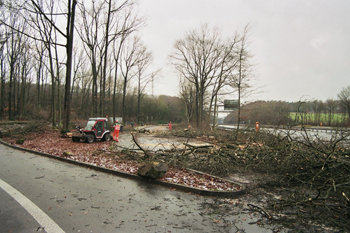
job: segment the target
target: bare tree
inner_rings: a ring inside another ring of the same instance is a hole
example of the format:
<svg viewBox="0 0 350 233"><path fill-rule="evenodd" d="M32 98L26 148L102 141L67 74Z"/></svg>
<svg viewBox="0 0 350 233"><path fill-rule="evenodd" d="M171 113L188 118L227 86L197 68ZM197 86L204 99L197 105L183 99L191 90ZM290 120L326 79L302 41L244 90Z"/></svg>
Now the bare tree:
<svg viewBox="0 0 350 233"><path fill-rule="evenodd" d="M129 34L127 32L126 34L122 34L120 38L119 39L114 41L114 53L113 53L115 65L114 79L113 94L113 99L112 103L113 107L112 109L113 113L113 122L115 122L116 118L116 100L117 86L117 82L119 63L121 52L125 41ZM124 23L123 28L124 28L127 21L124 21Z"/></svg>
<svg viewBox="0 0 350 233"><path fill-rule="evenodd" d="M9 116L8 115L9 120L13 120L14 118L15 94L14 81L16 73L16 66L22 50L23 40L23 34L20 32L24 32L25 27L26 23L17 18L15 12L10 12L9 18L9 22L10 28L6 28L11 31L6 32L9 36L9 42L7 48L9 68L10 69L9 78L8 96Z"/></svg>
<svg viewBox="0 0 350 233"><path fill-rule="evenodd" d="M91 116L91 109L85 107L91 105L91 96L92 92L91 91L92 87L91 70L92 69L88 69L89 65L87 61L84 61L81 65L79 76L78 74L75 81L76 82L75 86L80 89L80 90L79 94L75 100L76 104L77 104L76 107L79 113L78 117L82 117L85 118Z"/></svg>
<svg viewBox="0 0 350 233"><path fill-rule="evenodd" d="M36 86L37 92L36 107L39 108L41 107L41 83L43 72L44 67L45 69L44 63L44 59L45 47L43 42L39 41L38 41L36 42L35 43L36 53L34 54L34 58L36 61L36 69L35 67L36 73Z"/></svg>
<svg viewBox="0 0 350 233"><path fill-rule="evenodd" d="M55 31L65 38L66 42L64 45L60 44L62 46L66 49L66 72L65 83L64 108L64 116L63 129L67 131L69 130L70 117L71 111L71 81L72 59L73 44L74 34L75 12L77 3L77 0L67 0L67 12L63 13L66 17L66 32L62 32L50 16L54 13L46 13L40 4L40 1L30 0L32 1L25 1L22 3L18 2L19 8L25 10L24 18L26 14L39 14L45 19L45 21L49 24L55 29ZM40 38L28 34L24 34L28 37L37 40L41 40ZM33 27L34 30L38 27ZM62 14L58 13L58 15L62 15Z"/></svg>
<svg viewBox="0 0 350 233"><path fill-rule="evenodd" d="M32 56L29 44L26 42L24 42L18 64L21 68L20 69L20 73L18 79L17 85L18 89L17 94L17 107L16 115L24 116L25 114L26 94L27 88L30 84L30 80L29 79L30 73L33 67L32 60Z"/></svg>
<svg viewBox="0 0 350 233"><path fill-rule="evenodd" d="M334 117L335 111L337 107L337 101L336 101L332 99L327 99L325 103L325 109L327 113L328 122L328 126L332 126Z"/></svg>
<svg viewBox="0 0 350 233"><path fill-rule="evenodd" d="M48 54L48 60L49 64L47 68L49 71L51 78L51 108L52 124L55 128L57 122L56 121L56 103L55 99L56 95L56 82L57 80L55 76L57 73L55 70L55 68L59 69L55 65L54 59L58 60L59 58L54 56L58 53L53 53L52 49L55 49L57 52L57 35L54 31L54 26L50 22L45 19L47 18L36 9L37 14L30 19L37 29L39 35L42 41L36 41L40 44L41 48L44 44L46 50ZM47 9L47 12L49 12L48 16L51 22L55 22L54 14L55 6L54 2L55 1L51 0L47 2L48 6L40 5L41 9ZM40 63L39 70L41 72L42 61L41 61L44 51L42 47L40 50L36 49L40 53L39 65ZM40 82L38 82L38 88L40 88ZM39 73L38 75L39 79L40 77Z"/></svg>
<svg viewBox="0 0 350 233"><path fill-rule="evenodd" d="M190 124L192 121L193 116L194 112L195 104L195 89L194 85L186 80L181 80L180 78L180 95L182 99L185 104L186 108L186 114L187 124Z"/></svg>
<svg viewBox="0 0 350 233"><path fill-rule="evenodd" d="M248 50L249 24L244 29L243 33L240 38L238 45L235 49L234 54L237 58L237 69L235 69L230 72L229 85L237 92L238 104L238 108L237 115L238 121L236 133L237 138L241 121L241 106L242 98L250 94L248 91L251 87L250 83L251 79L251 65L250 60L251 56Z"/></svg>
<svg viewBox="0 0 350 233"><path fill-rule="evenodd" d="M132 78L136 77L136 71L133 70L136 69L138 64L141 59L141 54L143 54L139 52L141 47L141 41L139 37L136 36L127 42L122 49L121 54L122 59L120 63L120 70L123 81L122 112L123 121L125 122L126 118L126 101L127 89L128 85Z"/></svg>
<svg viewBox="0 0 350 233"><path fill-rule="evenodd" d="M115 37L113 41L113 54L115 66L114 71L113 99L112 104L113 102L113 122L116 118L116 108L117 78L119 74L119 70L120 66L123 61L121 57L123 48L126 41L129 36L140 28L143 24L144 20L139 18L138 18L137 14L135 17L132 13L132 9L127 7L123 13L119 15L118 19L118 23L115 27L114 32ZM123 90L124 93L124 87Z"/></svg>
<svg viewBox="0 0 350 233"><path fill-rule="evenodd" d="M6 80L5 82L6 71L5 62L6 59L5 50L8 40L8 36L5 32L4 34L6 28L4 26L1 22L0 25L0 76L1 80L0 84L1 86L0 93L0 119L4 118L5 98L5 88ZM2 15L6 14L1 10L1 17L5 17ZM2 5L0 5L0 10L2 7Z"/></svg>
<svg viewBox="0 0 350 233"><path fill-rule="evenodd" d="M104 60L102 70L103 68L102 78L102 88L101 107L101 111L104 116L105 114L105 96L106 82L106 78L107 62L108 48L110 43L109 39L109 35L111 16L112 12L113 12L111 8L112 6L112 0L110 0L106 3L108 4L107 19L105 23L105 34L104 38L105 40L105 44L104 49L105 47L104 56Z"/></svg>
<svg viewBox="0 0 350 233"><path fill-rule="evenodd" d="M89 58L91 63L92 75L93 79L92 86L92 113L93 115L97 114L98 110L97 108L98 104L97 95L98 97L98 88L97 81L99 70L98 70L101 66L101 61L98 61L98 46L102 43L102 39L99 36L100 32L99 30L101 26L101 22L100 18L103 11L103 4L101 3L99 4L93 1L91 9L86 9L85 3L80 4L79 7L81 12L82 20L82 24L78 33L85 46L84 47Z"/></svg>
<svg viewBox="0 0 350 233"><path fill-rule="evenodd" d="M81 68L86 64L84 64L86 59L85 58L83 50L79 51L78 49L74 49L73 66L73 76L72 85L72 89L71 91L72 95L71 97L73 102L73 97L74 95L77 96L79 95L79 89L80 89L79 85L75 85L75 84L77 81L77 80L82 78L81 75ZM76 90L76 95L74 94L74 90Z"/></svg>
<svg viewBox="0 0 350 233"><path fill-rule="evenodd" d="M121 35L119 34L123 34L126 32L119 32L118 29L118 21L117 23L112 21L113 18L117 21L118 17L112 17L115 16L113 15L120 14L125 10L130 13L133 6L135 2L132 0L126 0L117 6L114 6L112 0L105 0L108 6L107 17L104 24L105 24L104 43L103 63L102 72L102 87L101 106L101 110L103 115L105 115L105 102L106 80L106 75L107 65L108 59L107 61L108 51L109 45ZM115 33L110 33L110 32L113 27L116 28ZM130 28L126 28L126 30L130 30Z"/></svg>
<svg viewBox="0 0 350 233"><path fill-rule="evenodd" d="M75 11L77 3L77 0L68 0L68 10L66 38L66 52L67 56L66 67L65 91L64 104L64 120L63 129L67 131L69 130L70 119L71 111L71 87L71 81L72 59L73 44L74 34L75 12Z"/></svg>
<svg viewBox="0 0 350 233"><path fill-rule="evenodd" d="M220 65L218 69L218 74L213 81L212 94L211 94L209 110L209 116L213 115L213 119L212 124L215 129L216 124L216 120L218 101L218 95L225 95L229 93L228 91L222 93L222 89L227 85L230 73L237 68L238 60L235 54L234 50L239 40L237 33L234 37L227 42L220 45L219 44L219 48L222 54L221 57Z"/></svg>
<svg viewBox="0 0 350 233"><path fill-rule="evenodd" d="M5 62L4 47L5 49L6 38L1 35L0 41L1 39L0 46L0 73L1 81L0 86L1 84L0 95L0 118L1 120L4 116L5 100L5 75L6 73Z"/></svg>
<svg viewBox="0 0 350 233"><path fill-rule="evenodd" d="M338 97L340 101L340 105L347 114L350 119L350 86L347 87L343 87L341 91L338 95Z"/></svg>
<svg viewBox="0 0 350 233"><path fill-rule="evenodd" d="M313 100L315 101L312 101L311 106L313 111L314 117L314 121L313 123L317 125L320 125L321 121L321 114L324 109L324 105L322 101L317 100Z"/></svg>
<svg viewBox="0 0 350 233"><path fill-rule="evenodd" d="M209 86L211 86L213 81L217 76L220 70L221 61L220 40L220 34L218 29L210 30L206 24L198 30L193 30L186 35L184 39L181 39L175 42L174 46L174 50L170 56L173 65L180 75L180 77L186 79L195 86L196 92L196 122L199 127L202 127L204 116L204 98Z"/></svg>
<svg viewBox="0 0 350 233"><path fill-rule="evenodd" d="M136 73L137 81L137 124L140 124L141 103L141 98L143 93L149 82L153 80L154 76L160 71L158 70L157 72L153 72L145 76L145 72L150 64L151 64L153 58L151 52L147 51L147 49L144 44L140 44L137 57L139 57L139 61L138 61L136 69L137 69Z"/></svg>

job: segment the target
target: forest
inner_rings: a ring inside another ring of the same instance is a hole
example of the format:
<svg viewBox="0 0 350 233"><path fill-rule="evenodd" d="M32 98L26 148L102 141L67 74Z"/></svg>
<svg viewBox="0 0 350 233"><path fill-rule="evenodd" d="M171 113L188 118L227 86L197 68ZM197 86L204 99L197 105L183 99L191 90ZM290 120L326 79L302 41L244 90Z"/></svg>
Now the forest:
<svg viewBox="0 0 350 233"><path fill-rule="evenodd" d="M0 60L1 88L0 117L10 120L40 116L49 119L53 125L69 131L71 119L93 116L103 116L122 117L123 121L148 122L160 122L169 121L190 123L202 127L216 121L207 116L216 116L217 106L226 96L236 92L238 102L250 86L250 54L248 50L249 24L240 32L235 32L229 38L223 38L220 29L204 24L199 28L188 32L183 38L175 41L173 51L168 55L172 65L179 75L180 97L154 96L152 90L155 82L161 78L161 68L150 69L154 57L140 37L139 31L145 26L146 20L137 14L137 1L127 0L121 2L111 1L87 1L79 2L75 0L61 1L33 1L1 1L0 29Z"/></svg>
<svg viewBox="0 0 350 233"><path fill-rule="evenodd" d="M250 24L246 25L243 30L238 30L225 39L218 28L203 24L198 28L188 32L175 42L168 59L179 77L179 96L154 96L153 91L154 83L163 78L160 68L152 68L153 54L144 43L139 33L146 23L146 19L137 14L137 1L125 0L120 2L112 1L87 1L79 2L75 0L61 1L33 1L0 1L1 14L0 19L0 118L9 120L42 118L50 121L54 127L69 130L72 120L98 116L122 117L124 122L166 123L170 122L190 124L201 128L218 124L218 109L226 99L236 99L238 107L223 121L228 124L246 124L258 122L269 125L279 125L302 124L336 126L347 126L350 111L349 96L350 91L349 87L342 89L337 100L305 100L293 103L281 101L248 101L259 88L254 84L253 63L253 51L249 50Z"/></svg>
<svg viewBox="0 0 350 233"><path fill-rule="evenodd" d="M71 121L75 119L85 119L92 116L122 117L124 123L132 121L139 124L143 122L160 123L172 122L191 124L201 128L218 124L218 107L228 98L237 100L239 107L224 120L227 124L253 123L258 121L262 124L277 125L300 124L339 126L345 126L349 115L349 88L345 88L340 92L338 100L321 101L317 100L289 103L281 101L257 101L243 102L258 89L254 85L252 67L252 53L249 49L249 24L240 32L235 32L230 38L223 38L220 29L204 24L199 28L189 32L182 38L176 41L169 58L174 69L179 75L180 93L176 96L155 96L152 91L155 82L163 77L160 69L150 69L154 57L143 42L138 32L145 26L146 20L137 14L137 1L126 0L121 2L110 1L77 2L76 0L60 1L47 1L1 1L0 29L0 119L47 119L56 127L67 130L71 127Z"/></svg>

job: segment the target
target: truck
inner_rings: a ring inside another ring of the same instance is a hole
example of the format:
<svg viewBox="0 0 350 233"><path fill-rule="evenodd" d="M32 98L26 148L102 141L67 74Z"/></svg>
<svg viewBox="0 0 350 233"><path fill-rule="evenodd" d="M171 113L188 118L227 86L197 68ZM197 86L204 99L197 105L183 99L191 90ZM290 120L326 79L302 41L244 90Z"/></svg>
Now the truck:
<svg viewBox="0 0 350 233"><path fill-rule="evenodd" d="M73 142L77 142L84 141L88 143L92 143L98 140L106 141L110 141L111 140L111 136L108 123L108 119L105 117L96 117L94 118L89 118L85 127L83 128L81 127L77 127L78 131L76 134L72 135L72 138Z"/></svg>

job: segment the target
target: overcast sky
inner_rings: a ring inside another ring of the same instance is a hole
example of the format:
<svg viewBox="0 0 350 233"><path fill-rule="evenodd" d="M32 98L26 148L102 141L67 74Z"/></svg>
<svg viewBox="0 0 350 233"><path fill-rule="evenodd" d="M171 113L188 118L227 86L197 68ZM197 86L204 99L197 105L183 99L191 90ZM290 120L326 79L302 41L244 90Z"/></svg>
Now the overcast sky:
<svg viewBox="0 0 350 233"><path fill-rule="evenodd" d="M178 96L179 92L177 75L169 63L168 57L176 40L184 38L186 32L199 28L203 23L208 23L210 27L217 27L221 29L223 38L233 35L237 31L241 31L249 23L251 27L249 48L254 57L254 75L256 80L255 85L261 87L262 93L255 95L253 99L297 101L301 99L318 100L337 99L337 95L342 88L350 85L350 0L194 0L140 0L139 15L147 17L147 25L142 31L142 39L154 56L154 68L162 68L159 80L154 86L154 95L162 94Z"/></svg>

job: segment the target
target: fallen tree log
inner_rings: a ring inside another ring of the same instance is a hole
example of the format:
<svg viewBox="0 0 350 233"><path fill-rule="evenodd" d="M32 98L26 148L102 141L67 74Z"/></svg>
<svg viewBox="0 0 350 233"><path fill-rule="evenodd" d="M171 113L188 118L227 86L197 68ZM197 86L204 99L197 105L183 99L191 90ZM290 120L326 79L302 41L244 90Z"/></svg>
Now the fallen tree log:
<svg viewBox="0 0 350 233"><path fill-rule="evenodd" d="M144 154L146 159L150 158L152 157L147 150L145 150L140 146L135 137L135 134L133 133L131 133L133 140L136 145Z"/></svg>
<svg viewBox="0 0 350 233"><path fill-rule="evenodd" d="M187 146L194 149L200 149L207 148L211 148L214 146L212 145L198 145L200 146L196 145L192 145L188 143L183 143L183 145Z"/></svg>

